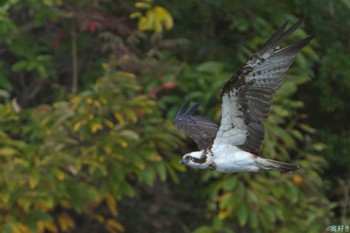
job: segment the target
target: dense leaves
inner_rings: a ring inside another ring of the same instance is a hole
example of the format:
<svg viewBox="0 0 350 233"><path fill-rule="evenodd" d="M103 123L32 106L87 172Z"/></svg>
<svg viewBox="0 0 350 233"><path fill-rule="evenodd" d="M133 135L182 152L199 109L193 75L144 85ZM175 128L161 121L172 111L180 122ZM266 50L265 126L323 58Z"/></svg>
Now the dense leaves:
<svg viewBox="0 0 350 233"><path fill-rule="evenodd" d="M198 1L124 1L81 1L47 0L15 1L10 0L0 4L0 99L0 232L197 232L321 232L333 224L345 224L349 222L349 138L348 115L349 66L347 37L349 6L347 2L286 1L282 2L256 1L245 2L220 0ZM226 174L188 169L178 164L180 156L196 148L194 143L175 130L171 122L180 106L187 100L201 102L199 113L220 121L220 89L232 72L263 44L273 31L287 19L294 22L303 15L309 16L305 27L297 31L290 39L294 41L311 34L317 35L312 44L302 50L276 94L269 119L265 123L266 132L263 157L299 163L303 169L295 173L264 172L257 174Z"/></svg>

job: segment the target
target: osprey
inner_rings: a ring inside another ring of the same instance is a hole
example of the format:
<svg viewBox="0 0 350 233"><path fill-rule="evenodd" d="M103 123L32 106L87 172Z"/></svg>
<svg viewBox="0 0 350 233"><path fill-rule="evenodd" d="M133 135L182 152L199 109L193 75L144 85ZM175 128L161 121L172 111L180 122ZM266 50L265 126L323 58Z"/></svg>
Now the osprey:
<svg viewBox="0 0 350 233"><path fill-rule="evenodd" d="M261 170L275 170L283 172L290 172L298 170L300 165L281 162L260 157L265 130L262 121L268 117L270 110L272 100L276 89L281 83L288 69L295 59L297 53L312 40L313 36L308 37L281 49L278 45L303 24L305 19L302 19L286 30L288 21L279 28L264 45L261 50L257 52L226 82L221 91L222 109L220 127L211 120L205 117L192 115L199 107L198 103L189 108L189 100L184 104L178 113L174 122L175 126L196 142L200 151L192 152L183 156L180 162L194 168L215 170L216 171L225 173L246 172L257 172Z"/></svg>

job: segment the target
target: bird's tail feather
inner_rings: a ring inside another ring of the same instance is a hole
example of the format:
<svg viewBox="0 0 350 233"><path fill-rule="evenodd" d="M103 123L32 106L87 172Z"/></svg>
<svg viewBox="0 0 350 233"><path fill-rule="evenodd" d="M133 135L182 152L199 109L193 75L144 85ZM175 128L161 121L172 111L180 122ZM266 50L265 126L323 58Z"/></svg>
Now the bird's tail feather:
<svg viewBox="0 0 350 233"><path fill-rule="evenodd" d="M292 172L300 169L300 167L298 164L294 164L277 161L268 159L264 159L259 157L256 160L256 161L260 169L265 170L276 170L282 172Z"/></svg>

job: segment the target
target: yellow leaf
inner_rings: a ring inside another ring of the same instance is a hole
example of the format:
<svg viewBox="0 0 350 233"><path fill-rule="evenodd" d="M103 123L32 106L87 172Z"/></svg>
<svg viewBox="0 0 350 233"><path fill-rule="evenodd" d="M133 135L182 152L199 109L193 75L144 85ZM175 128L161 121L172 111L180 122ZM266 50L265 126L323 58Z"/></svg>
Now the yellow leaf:
<svg viewBox="0 0 350 233"><path fill-rule="evenodd" d="M58 222L62 231L65 232L75 228L75 222L73 220L68 214L64 213L58 216Z"/></svg>
<svg viewBox="0 0 350 233"><path fill-rule="evenodd" d="M9 200L9 194L7 193L0 193L0 205L5 204L7 204Z"/></svg>
<svg viewBox="0 0 350 233"><path fill-rule="evenodd" d="M173 27L173 19L171 15L165 8L158 6L154 8L154 10L157 20L155 21L158 21L163 24L166 29L169 30Z"/></svg>
<svg viewBox="0 0 350 233"><path fill-rule="evenodd" d="M53 209L55 205L54 200L52 198L46 197L48 198L42 198L36 202L36 208L41 210L45 210L48 211Z"/></svg>
<svg viewBox="0 0 350 233"><path fill-rule="evenodd" d="M161 21L154 21L153 30L156 32L162 32L163 31L163 27L162 26Z"/></svg>
<svg viewBox="0 0 350 233"><path fill-rule="evenodd" d="M45 227L44 222L39 220L36 225L37 225L37 232L40 233L44 233L45 231Z"/></svg>
<svg viewBox="0 0 350 233"><path fill-rule="evenodd" d="M55 176L58 180L63 181L65 177L65 173L58 169L55 169L54 172Z"/></svg>
<svg viewBox="0 0 350 233"><path fill-rule="evenodd" d="M105 119L104 122L109 128L113 128L114 126L113 122L112 122L109 120Z"/></svg>
<svg viewBox="0 0 350 233"><path fill-rule="evenodd" d="M138 29L144 31L142 30L146 30L148 29L147 24L147 18L143 16L144 17L140 17L138 23Z"/></svg>
<svg viewBox="0 0 350 233"><path fill-rule="evenodd" d="M109 100L102 96L99 96L98 103L99 101L99 106L108 104L109 102Z"/></svg>
<svg viewBox="0 0 350 233"><path fill-rule="evenodd" d="M107 222L107 226L111 227L113 229L117 230L117 232L122 232L124 231L124 227L118 222L112 219L109 219Z"/></svg>
<svg viewBox="0 0 350 233"><path fill-rule="evenodd" d="M110 66L109 65L108 63L102 63L102 67L104 70L108 70Z"/></svg>
<svg viewBox="0 0 350 233"><path fill-rule="evenodd" d="M102 224L104 224L105 220L103 216L101 215L96 215L95 217L98 222Z"/></svg>
<svg viewBox="0 0 350 233"><path fill-rule="evenodd" d="M32 232L28 226L24 224L20 223L18 223L12 226L12 233L32 233Z"/></svg>
<svg viewBox="0 0 350 233"><path fill-rule="evenodd" d="M146 13L146 21L147 29L154 29L153 25L154 23L155 15L153 10L151 9L152 10L148 10Z"/></svg>
<svg viewBox="0 0 350 233"><path fill-rule="evenodd" d="M129 109L125 108L127 109L124 109L124 111L127 117L128 118L134 123L136 123L138 119L137 116L136 112L133 110Z"/></svg>
<svg viewBox="0 0 350 233"><path fill-rule="evenodd" d="M91 104L93 101L94 100L90 97L89 96L86 100L86 103Z"/></svg>
<svg viewBox="0 0 350 233"><path fill-rule="evenodd" d="M98 122L94 122L90 127L92 133L94 133L103 128L101 124Z"/></svg>
<svg viewBox="0 0 350 233"><path fill-rule="evenodd" d="M114 113L114 116L116 120L117 120L120 125L123 125L125 122L122 115L119 113Z"/></svg>
<svg viewBox="0 0 350 233"><path fill-rule="evenodd" d="M112 151L111 147L107 145L103 147L104 151L108 154L110 154Z"/></svg>
<svg viewBox="0 0 350 233"><path fill-rule="evenodd" d="M221 201L226 200L232 196L232 193L231 192L228 192L224 193L218 196L215 200L215 201L219 202L223 202Z"/></svg>
<svg viewBox="0 0 350 233"><path fill-rule="evenodd" d="M126 148L128 147L128 145L127 141L124 140L119 138L120 139L116 139L116 141L121 147Z"/></svg>
<svg viewBox="0 0 350 233"><path fill-rule="evenodd" d="M71 206L70 202L63 200L61 201L60 202L60 206L64 208L65 209L70 209L71 207Z"/></svg>
<svg viewBox="0 0 350 233"><path fill-rule="evenodd" d="M151 5L150 3L142 2L137 2L134 4L136 8L148 9L152 6Z"/></svg>
<svg viewBox="0 0 350 233"><path fill-rule="evenodd" d="M93 103L93 105L97 107L101 107L101 103L97 100L94 100Z"/></svg>
<svg viewBox="0 0 350 233"><path fill-rule="evenodd" d="M14 158L13 161L15 164L25 164L25 161L23 159L19 158Z"/></svg>
<svg viewBox="0 0 350 233"><path fill-rule="evenodd" d="M116 216L118 213L116 201L114 197L109 193L108 192L106 196L105 200L106 198L106 203L109 210L112 215L112 216Z"/></svg>
<svg viewBox="0 0 350 233"><path fill-rule="evenodd" d="M13 225L12 228L12 232L10 233L21 233L17 226L15 225Z"/></svg>
<svg viewBox="0 0 350 233"><path fill-rule="evenodd" d="M79 96L75 96L73 98L72 96L71 102L74 104L72 105L76 105L81 101L81 97Z"/></svg>
<svg viewBox="0 0 350 233"><path fill-rule="evenodd" d="M36 224L37 226L37 233L42 233L49 232L56 233L58 232L57 228L53 223L47 222L46 222L39 220L39 222L38 220Z"/></svg>
<svg viewBox="0 0 350 233"><path fill-rule="evenodd" d="M51 129L47 129L46 132L47 135L50 136L53 134L53 130Z"/></svg>
<svg viewBox="0 0 350 233"><path fill-rule="evenodd" d="M159 6L155 7L154 10L155 14L156 12L157 18L162 19L165 17L166 17L171 14L164 8Z"/></svg>
<svg viewBox="0 0 350 233"><path fill-rule="evenodd" d="M229 212L227 208L223 208L225 209L221 209L218 214L218 217L221 219L223 219L227 217Z"/></svg>
<svg viewBox="0 0 350 233"><path fill-rule="evenodd" d="M30 176L29 181L29 187L32 189L34 189L37 185L39 183L40 175L39 173L34 171Z"/></svg>
<svg viewBox="0 0 350 233"><path fill-rule="evenodd" d="M12 148L8 147L0 149L0 156L2 155L6 156L10 156L15 154L16 152L16 150Z"/></svg>
<svg viewBox="0 0 350 233"><path fill-rule="evenodd" d="M150 158L152 162L157 162L162 161L162 158L159 153L155 153L151 155L153 156Z"/></svg>
<svg viewBox="0 0 350 233"><path fill-rule="evenodd" d="M299 186L300 185L303 183L303 179L301 175L295 174L297 175L294 175L292 179L293 179L293 183Z"/></svg>
<svg viewBox="0 0 350 233"><path fill-rule="evenodd" d="M125 76L126 77L131 78L135 78L136 77L134 73L128 72L119 71L118 73L117 71L117 75Z"/></svg>
<svg viewBox="0 0 350 233"><path fill-rule="evenodd" d="M79 130L82 124L82 123L83 122L80 121L76 122L73 126L73 131L75 132Z"/></svg>
<svg viewBox="0 0 350 233"><path fill-rule="evenodd" d="M164 18L163 21L164 26L166 30L169 30L173 28L173 19L169 14L169 17Z"/></svg>
<svg viewBox="0 0 350 233"><path fill-rule="evenodd" d="M28 211L31 204L31 201L26 198L21 197L17 199L17 203L25 212Z"/></svg>
<svg viewBox="0 0 350 233"><path fill-rule="evenodd" d="M54 223L48 222L44 222L44 226L45 230L46 230L49 232L53 233L57 233L58 231L58 230ZM45 232L47 231L45 231L43 231Z"/></svg>
<svg viewBox="0 0 350 233"><path fill-rule="evenodd" d="M132 12L134 13L130 14L129 18L132 19L138 18L143 16L142 15L140 12Z"/></svg>

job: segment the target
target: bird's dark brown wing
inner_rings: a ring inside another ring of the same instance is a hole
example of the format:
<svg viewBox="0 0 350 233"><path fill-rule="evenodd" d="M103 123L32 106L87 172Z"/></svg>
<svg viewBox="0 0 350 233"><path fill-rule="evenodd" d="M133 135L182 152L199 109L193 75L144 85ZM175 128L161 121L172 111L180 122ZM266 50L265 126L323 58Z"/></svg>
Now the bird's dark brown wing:
<svg viewBox="0 0 350 233"><path fill-rule="evenodd" d="M210 146L213 142L216 136L218 129L218 125L208 118L201 116L192 116L193 113L198 109L199 105L198 103L193 105L192 107L188 109L189 105L189 101L187 101L182 107L175 118L174 123L177 128L182 131L196 142L200 150L205 149Z"/></svg>
<svg viewBox="0 0 350 233"><path fill-rule="evenodd" d="M255 154L260 154L265 132L262 120L267 118L269 114L272 100L276 89L281 83L289 67L294 61L297 54L300 50L310 42L313 37L309 37L283 48L279 49L279 43L285 39L304 23L304 19L301 19L286 31L287 22L281 26L265 44L262 49L253 55L227 82L222 89L221 95L222 99L222 112L221 123L215 143L223 143L237 146L242 149Z"/></svg>

